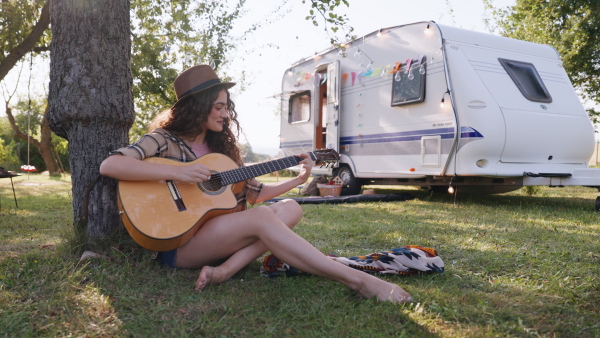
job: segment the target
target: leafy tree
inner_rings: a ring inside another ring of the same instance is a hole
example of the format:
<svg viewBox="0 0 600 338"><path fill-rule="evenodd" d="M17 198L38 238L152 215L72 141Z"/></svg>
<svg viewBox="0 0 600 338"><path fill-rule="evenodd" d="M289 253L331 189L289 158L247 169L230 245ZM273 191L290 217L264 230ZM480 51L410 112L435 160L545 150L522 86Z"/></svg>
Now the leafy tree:
<svg viewBox="0 0 600 338"><path fill-rule="evenodd" d="M17 156L17 145L18 143L14 141L12 136L10 124L6 118L2 118L0 121L0 166L7 170L15 171L19 168L20 164L19 158Z"/></svg>
<svg viewBox="0 0 600 338"><path fill-rule="evenodd" d="M336 45L343 49L345 49L343 41L341 42L336 34L340 28L345 31L345 39L349 41L355 38L351 35L353 28L348 25L348 17L335 12L342 4L349 7L349 0L310 0L311 8L308 15L305 19L312 22L314 26L318 26L320 20L317 16L321 16L325 26L325 30L330 34L330 41L332 45ZM303 5L307 0L302 0Z"/></svg>
<svg viewBox="0 0 600 338"><path fill-rule="evenodd" d="M134 18L131 29L133 42L132 71L135 80L133 90L137 115L130 133L133 140L145 133L146 126L159 110L169 106L174 100L172 82L181 69L196 63L212 63L217 68L227 62L223 52L234 49L234 42L228 35L235 19L239 17L245 0L226 6L221 1L205 0L200 3L191 4L187 1L173 0L165 2L146 0L132 0L131 5L131 12ZM0 74L6 75L29 51L37 52L48 50L50 32L47 28L49 20L49 4L43 1L20 0L1 3L3 25L0 34L6 37L2 46L5 58L0 59ZM59 173L59 163L52 156L52 138L44 119L42 139L38 140L28 135L25 130L12 123L13 130L19 138L30 141L44 157L45 165L52 173ZM6 106L10 121L15 121L12 115L13 110Z"/></svg>
<svg viewBox="0 0 600 338"><path fill-rule="evenodd" d="M494 9L491 4L491 0L487 0L487 6L493 10L492 14L496 19L499 31L502 35L523 40L550 45L557 49L562 58L564 67L574 85L584 98L600 105L600 2L585 0L517 0L515 6L502 9ZM591 107L588 111L593 122L597 123L600 113Z"/></svg>
<svg viewBox="0 0 600 338"><path fill-rule="evenodd" d="M39 52L48 50L48 44L50 40L48 28L50 20L49 9L49 3L45 0L11 0L0 2L0 81L3 80L10 70L28 53L32 51Z"/></svg>
<svg viewBox="0 0 600 338"><path fill-rule="evenodd" d="M3 80L10 70L29 53L38 53L48 50L49 35L48 28L50 20L48 1L15 0L0 2L0 33L2 37L0 44L0 80ZM15 135L19 138L28 142L36 148L44 159L45 167L53 174L58 174L60 169L52 151L51 132L45 119L42 121L41 136L37 139L28 134L15 123L15 119L12 113L12 109L8 104L12 95L6 101L6 113Z"/></svg>
<svg viewBox="0 0 600 338"><path fill-rule="evenodd" d="M270 157L267 155L254 153L252 148L250 144L248 143L244 143L246 144L239 144L240 149L241 148L243 156L243 161L246 163L255 163L264 161L269 159Z"/></svg>
<svg viewBox="0 0 600 338"><path fill-rule="evenodd" d="M17 138L26 142L35 147L43 162L39 163L31 163L30 148L27 148L27 158L21 158L22 162L34 165L40 171L48 170L51 175L60 174L61 170L55 153L53 150L52 133L48 124L48 120L46 117L46 100L34 100L29 102L21 101L17 104L16 109L22 113L14 117L13 110L7 103L5 107L6 114L14 133Z"/></svg>
<svg viewBox="0 0 600 338"><path fill-rule="evenodd" d="M130 133L132 139L137 139L146 132L146 127L152 118L162 109L170 107L176 100L172 85L175 78L180 71L196 64L210 64L217 70L229 61L226 54L235 50L235 41L230 34L234 24L241 14L246 0L224 2L219 0L205 0L193 2L185 0L155 1L147 0L133 0L131 4L132 18L132 55L133 89L136 111L136 120Z"/></svg>

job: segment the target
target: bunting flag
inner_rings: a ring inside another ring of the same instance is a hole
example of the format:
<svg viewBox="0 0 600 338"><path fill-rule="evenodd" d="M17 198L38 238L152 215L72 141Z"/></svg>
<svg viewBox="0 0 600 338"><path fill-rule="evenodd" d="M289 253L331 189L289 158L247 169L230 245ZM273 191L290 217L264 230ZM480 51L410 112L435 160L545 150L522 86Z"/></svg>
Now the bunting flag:
<svg viewBox="0 0 600 338"><path fill-rule="evenodd" d="M356 77L356 72L353 72L351 73L352 77L352 86L354 85Z"/></svg>
<svg viewBox="0 0 600 338"><path fill-rule="evenodd" d="M390 65L386 65L382 70L381 74L379 75L382 77L386 77L389 72L391 68L391 66Z"/></svg>
<svg viewBox="0 0 600 338"><path fill-rule="evenodd" d="M346 80L347 82L348 74L349 73L343 73L342 76L342 86L345 86Z"/></svg>
<svg viewBox="0 0 600 338"><path fill-rule="evenodd" d="M323 80L322 78L321 85L325 83L327 81L328 75L326 74L320 74L321 77L322 75Z"/></svg>
<svg viewBox="0 0 600 338"><path fill-rule="evenodd" d="M412 58L410 58L406 60L406 72L407 74L410 70L412 62Z"/></svg>

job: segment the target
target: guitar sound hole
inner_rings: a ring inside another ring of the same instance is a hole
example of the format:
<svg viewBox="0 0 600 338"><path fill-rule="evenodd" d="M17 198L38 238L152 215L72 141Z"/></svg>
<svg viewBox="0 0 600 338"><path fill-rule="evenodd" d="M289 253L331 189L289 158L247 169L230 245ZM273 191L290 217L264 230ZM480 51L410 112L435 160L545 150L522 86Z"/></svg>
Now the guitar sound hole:
<svg viewBox="0 0 600 338"><path fill-rule="evenodd" d="M204 192L208 194L212 194L213 195L221 193L226 188L222 185L222 181L220 176L221 175L216 172L212 172L212 175L210 180L203 182L198 184L199 188Z"/></svg>
<svg viewBox="0 0 600 338"><path fill-rule="evenodd" d="M221 187L222 187L220 183L214 182L211 180L207 181L206 181L200 184L204 190L212 192L215 192L221 189Z"/></svg>

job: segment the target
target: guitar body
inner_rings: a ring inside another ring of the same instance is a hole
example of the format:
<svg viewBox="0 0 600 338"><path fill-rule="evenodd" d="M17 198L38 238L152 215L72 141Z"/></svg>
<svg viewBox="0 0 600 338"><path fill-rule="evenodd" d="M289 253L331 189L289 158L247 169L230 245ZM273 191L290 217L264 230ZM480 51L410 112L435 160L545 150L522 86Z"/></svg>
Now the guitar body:
<svg viewBox="0 0 600 338"><path fill-rule="evenodd" d="M118 203L122 220L131 237L144 248L155 251L167 251L175 249L187 243L207 220L217 216L233 212L238 203L234 195L243 188L244 182L224 186L216 191L205 190L201 185L184 182L158 180L156 181L119 181L118 188ZM148 158L143 161L179 166L183 166L200 163L210 168L213 173L217 173L238 168L235 162L225 155L214 153L210 153L192 162L185 163L157 157Z"/></svg>

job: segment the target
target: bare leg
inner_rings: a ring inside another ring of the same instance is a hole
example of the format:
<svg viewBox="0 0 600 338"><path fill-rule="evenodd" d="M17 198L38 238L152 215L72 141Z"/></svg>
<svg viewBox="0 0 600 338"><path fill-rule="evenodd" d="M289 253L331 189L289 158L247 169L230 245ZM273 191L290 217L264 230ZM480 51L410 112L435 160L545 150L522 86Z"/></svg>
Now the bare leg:
<svg viewBox="0 0 600 338"><path fill-rule="evenodd" d="M224 282L231 278L236 273L244 267L268 251L267 247L259 240L233 253L225 262L220 265L215 267L207 265L203 266L195 285L195 289L200 291L209 285L216 285ZM294 200L285 200L269 206L280 220L290 229L294 227L300 219L302 215L302 209ZM179 267L187 263L178 258Z"/></svg>
<svg viewBox="0 0 600 338"><path fill-rule="evenodd" d="M259 240L275 255L287 263L301 270L337 281L356 291L361 296L367 298L376 298L382 301L404 302L411 300L410 295L396 285L388 283L373 276L338 263L328 258L304 239L289 229L284 222L277 217L271 208L261 206L242 212L220 216L210 220L206 223L188 244L178 250L178 254L187 264L201 266L206 265L228 256L241 249Z"/></svg>

